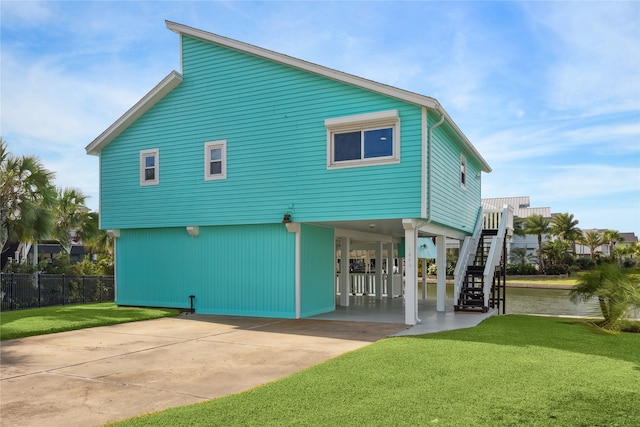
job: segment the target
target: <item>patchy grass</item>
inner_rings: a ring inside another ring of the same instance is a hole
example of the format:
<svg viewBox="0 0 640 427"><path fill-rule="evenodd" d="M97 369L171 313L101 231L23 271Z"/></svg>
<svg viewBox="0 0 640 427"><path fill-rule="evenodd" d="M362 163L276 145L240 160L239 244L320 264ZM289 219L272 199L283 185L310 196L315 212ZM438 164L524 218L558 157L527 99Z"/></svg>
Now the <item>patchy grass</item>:
<svg viewBox="0 0 640 427"><path fill-rule="evenodd" d="M530 284L553 285L572 286L577 284L577 276L567 277L569 278L561 277L541 277L533 275L531 276L507 276L507 285L510 283L525 283Z"/></svg>
<svg viewBox="0 0 640 427"><path fill-rule="evenodd" d="M180 310L172 309L140 308L130 307L118 307L113 303L99 303L95 304L73 305L48 307L4 312L0 313L0 339L5 340L65 331L137 321L178 315Z"/></svg>
<svg viewBox="0 0 640 427"><path fill-rule="evenodd" d="M176 408L122 422L117 426L369 426L405 426L428 425L459 426L479 425L504 426L640 426L640 335L622 333L615 336L595 333L578 320L510 315L490 318L475 328L414 337L388 338L283 379L248 391L199 404Z"/></svg>

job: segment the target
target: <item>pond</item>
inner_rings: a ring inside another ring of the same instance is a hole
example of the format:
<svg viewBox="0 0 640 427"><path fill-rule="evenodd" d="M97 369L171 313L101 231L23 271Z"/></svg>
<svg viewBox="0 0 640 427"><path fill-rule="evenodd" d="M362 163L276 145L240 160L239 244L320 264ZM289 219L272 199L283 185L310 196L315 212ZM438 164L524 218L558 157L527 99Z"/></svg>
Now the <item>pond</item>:
<svg viewBox="0 0 640 427"><path fill-rule="evenodd" d="M569 290L529 288L514 288L508 287L506 291L506 314L534 314L557 315L580 316L600 316L600 311L597 302L593 301L575 304L569 300ZM428 299L435 299L436 293L436 284L429 283L427 286L427 293ZM447 299L453 299L453 286L447 286Z"/></svg>

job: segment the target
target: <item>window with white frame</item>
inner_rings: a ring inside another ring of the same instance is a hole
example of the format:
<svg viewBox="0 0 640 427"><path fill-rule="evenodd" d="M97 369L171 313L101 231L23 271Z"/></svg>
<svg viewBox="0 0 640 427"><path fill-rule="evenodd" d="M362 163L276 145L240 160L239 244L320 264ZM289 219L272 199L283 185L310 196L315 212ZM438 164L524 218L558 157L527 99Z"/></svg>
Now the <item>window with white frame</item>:
<svg viewBox="0 0 640 427"><path fill-rule="evenodd" d="M212 180L225 179L227 174L226 157L226 140L219 140L221 141L206 142L204 148L204 157L205 161L204 168L204 180Z"/></svg>
<svg viewBox="0 0 640 427"><path fill-rule="evenodd" d="M396 163L400 161L400 122L397 110L390 110L381 112L363 114L329 119L325 120L325 126L327 130L327 168L350 167Z"/></svg>
<svg viewBox="0 0 640 427"><path fill-rule="evenodd" d="M460 185L462 188L466 188L467 178L467 164L466 159L462 154L460 157Z"/></svg>
<svg viewBox="0 0 640 427"><path fill-rule="evenodd" d="M140 185L143 186L155 185L159 184L159 149L140 150Z"/></svg>

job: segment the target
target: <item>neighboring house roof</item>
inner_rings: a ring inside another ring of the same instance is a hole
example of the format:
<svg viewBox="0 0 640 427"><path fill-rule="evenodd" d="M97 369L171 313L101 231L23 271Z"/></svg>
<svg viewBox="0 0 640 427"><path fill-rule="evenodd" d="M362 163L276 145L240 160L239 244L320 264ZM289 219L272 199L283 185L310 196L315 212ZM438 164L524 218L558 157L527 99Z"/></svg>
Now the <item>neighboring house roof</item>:
<svg viewBox="0 0 640 427"><path fill-rule="evenodd" d="M167 28L179 34L195 38L299 69L319 75L354 86L389 96L414 104L438 111L461 140L465 146L480 162L482 170L489 173L492 169L435 98L422 95L346 73L276 52L170 21L166 21ZM88 154L99 155L100 151L168 93L182 82L182 75L174 71L92 142L85 148Z"/></svg>
<svg viewBox="0 0 640 427"><path fill-rule="evenodd" d="M501 209L506 205L511 206L514 210L514 216L521 218L526 218L533 215L541 215L546 218L551 218L550 207L530 207L530 200L529 196L521 196L519 197L489 198L482 198L482 205L484 209Z"/></svg>
<svg viewBox="0 0 640 427"><path fill-rule="evenodd" d="M623 239L622 242L627 243L634 243L638 242L638 238L635 234L634 232L626 232L624 233L619 233L621 239Z"/></svg>

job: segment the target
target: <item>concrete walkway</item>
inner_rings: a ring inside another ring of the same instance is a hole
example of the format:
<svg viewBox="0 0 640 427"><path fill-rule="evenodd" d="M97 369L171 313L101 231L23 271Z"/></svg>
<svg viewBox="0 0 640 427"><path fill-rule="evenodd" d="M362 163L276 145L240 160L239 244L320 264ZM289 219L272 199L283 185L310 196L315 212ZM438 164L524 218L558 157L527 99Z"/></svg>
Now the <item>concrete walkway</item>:
<svg viewBox="0 0 640 427"><path fill-rule="evenodd" d="M190 315L74 331L1 342L0 365L0 425L7 426L84 426L98 425L172 407L195 403L238 392L278 379L406 329L402 324L303 319L290 320Z"/></svg>

